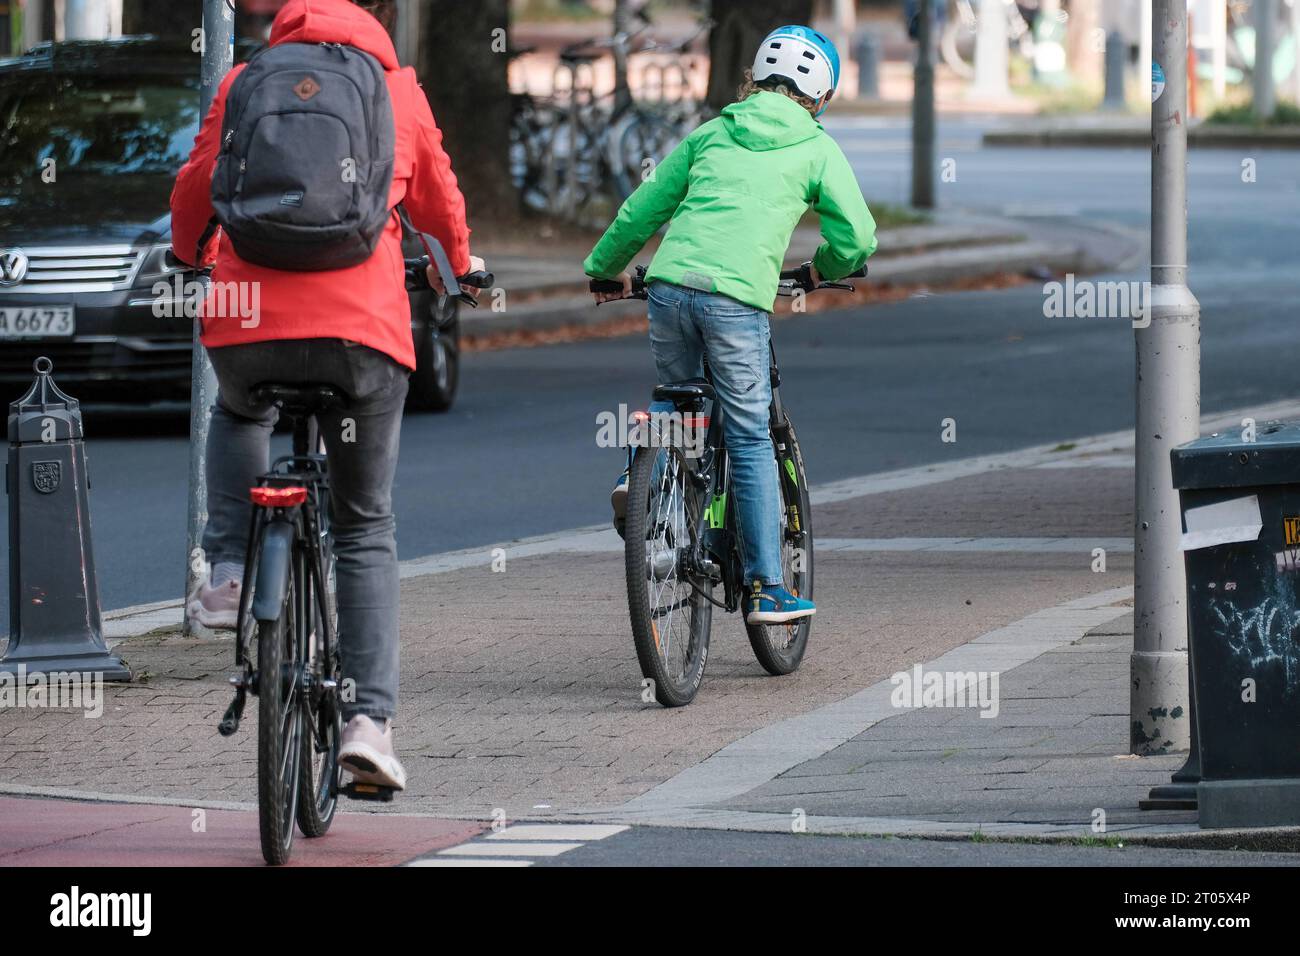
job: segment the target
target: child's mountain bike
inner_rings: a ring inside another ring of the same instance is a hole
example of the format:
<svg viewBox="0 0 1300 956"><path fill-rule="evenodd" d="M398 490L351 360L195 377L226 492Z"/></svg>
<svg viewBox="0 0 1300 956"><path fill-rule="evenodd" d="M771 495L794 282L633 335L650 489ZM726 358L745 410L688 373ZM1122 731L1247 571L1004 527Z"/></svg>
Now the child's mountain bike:
<svg viewBox="0 0 1300 956"><path fill-rule="evenodd" d="M700 687L707 660L713 609L735 612L747 596L722 418L706 355L702 379L656 385L652 395L659 408L671 404L673 413L639 412L630 463L627 510L624 527L626 580L633 637L643 676L651 681L656 698L664 707L689 704ZM768 415L782 501L781 558L786 587L797 596L813 598L813 542L805 465L794 429L780 396L780 375L773 347L771 355L772 398ZM774 676L797 670L807 647L812 618L805 617L785 625L745 624L750 643L761 665ZM810 263L781 273L780 295L827 289L853 290L851 284L836 282L813 283ZM629 298L646 298L645 269L638 266ZM613 281L592 280L592 292L619 292L623 286ZM865 267L852 277L867 275Z"/></svg>

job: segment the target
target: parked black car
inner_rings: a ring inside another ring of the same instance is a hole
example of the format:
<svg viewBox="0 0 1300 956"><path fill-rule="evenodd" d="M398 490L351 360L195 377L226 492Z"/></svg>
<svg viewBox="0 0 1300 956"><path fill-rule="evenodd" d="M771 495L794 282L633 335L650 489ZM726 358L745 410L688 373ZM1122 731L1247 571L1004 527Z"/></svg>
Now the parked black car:
<svg viewBox="0 0 1300 956"><path fill-rule="evenodd" d="M0 61L0 395L29 384L35 357L50 356L60 384L84 400L135 401L188 398L190 385L192 320L153 291L160 281L171 287L196 279L170 256L169 197L176 173L189 154L199 123L199 57L188 44L142 36L105 41L76 41L40 44L20 57ZM459 323L454 299L440 309L436 295L426 290L410 293L412 327L419 367L410 382L414 406L443 411L453 404L458 379ZM417 242L406 250L412 256L422 253Z"/></svg>

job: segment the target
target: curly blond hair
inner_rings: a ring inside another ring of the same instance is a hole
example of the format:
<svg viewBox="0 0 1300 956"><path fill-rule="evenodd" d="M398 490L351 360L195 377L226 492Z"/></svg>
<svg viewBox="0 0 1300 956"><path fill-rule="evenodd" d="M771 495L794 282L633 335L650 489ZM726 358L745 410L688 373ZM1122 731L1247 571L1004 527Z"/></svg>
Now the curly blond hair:
<svg viewBox="0 0 1300 956"><path fill-rule="evenodd" d="M815 116L817 112L817 102L811 98L791 88L784 83L779 82L763 81L759 82L754 80L752 70L747 69L744 73L744 79L737 92L737 100L742 101L759 92L775 92L786 96L805 108L811 115Z"/></svg>

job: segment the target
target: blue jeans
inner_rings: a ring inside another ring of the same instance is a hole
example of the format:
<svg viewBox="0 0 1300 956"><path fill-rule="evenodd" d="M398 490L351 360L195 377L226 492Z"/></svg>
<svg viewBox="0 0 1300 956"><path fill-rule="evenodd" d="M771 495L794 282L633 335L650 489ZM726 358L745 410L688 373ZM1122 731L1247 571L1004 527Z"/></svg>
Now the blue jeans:
<svg viewBox="0 0 1300 956"><path fill-rule="evenodd" d="M767 586L783 584L780 556L780 503L774 452L769 429L770 381L769 314L725 296L680 287L663 281L653 283L649 290L650 341L660 383L669 383L702 376L706 352L723 418L723 429L731 465L731 491L734 498L746 583L757 579ZM653 407L652 411L671 411L669 405Z"/></svg>

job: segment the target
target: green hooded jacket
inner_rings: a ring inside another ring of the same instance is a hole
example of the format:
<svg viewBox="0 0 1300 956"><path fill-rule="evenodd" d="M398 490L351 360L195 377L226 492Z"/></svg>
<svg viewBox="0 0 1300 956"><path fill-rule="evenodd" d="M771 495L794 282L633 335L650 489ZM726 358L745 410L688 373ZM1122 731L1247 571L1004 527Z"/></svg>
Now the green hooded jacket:
<svg viewBox="0 0 1300 956"><path fill-rule="evenodd" d="M810 204L820 216L823 241L812 260L819 274L831 281L855 272L876 249L875 224L848 161L834 141L802 106L780 93L762 91L723 109L721 116L703 124L678 145L624 203L617 216L583 264L587 275L607 279L616 277L663 224L672 221L648 270L647 281L658 280L724 295L764 311L772 311L780 271L792 232Z"/></svg>

